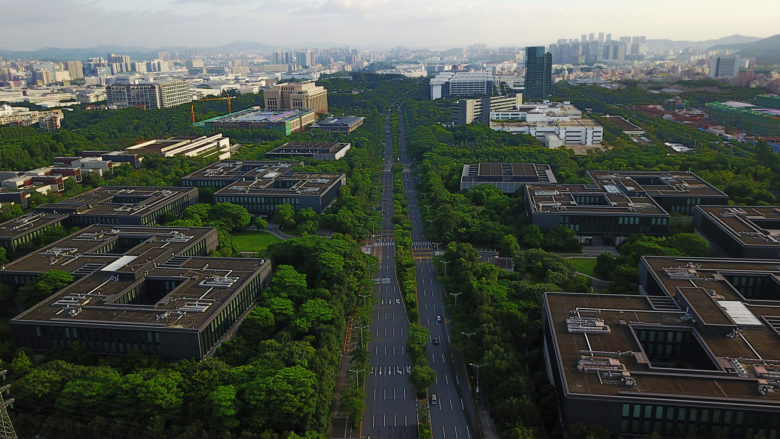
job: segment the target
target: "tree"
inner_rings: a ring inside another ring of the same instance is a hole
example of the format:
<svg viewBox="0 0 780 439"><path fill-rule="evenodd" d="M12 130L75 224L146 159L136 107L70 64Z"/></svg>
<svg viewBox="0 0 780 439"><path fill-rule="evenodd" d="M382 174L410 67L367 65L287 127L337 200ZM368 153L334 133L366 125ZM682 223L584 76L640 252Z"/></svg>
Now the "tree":
<svg viewBox="0 0 780 439"><path fill-rule="evenodd" d="M418 361L413 367L409 379L416 389L424 389L433 384L437 374L427 363L427 361Z"/></svg>
<svg viewBox="0 0 780 439"><path fill-rule="evenodd" d="M206 396L206 405L209 415L207 419L214 428L221 429L233 429L239 426L240 422L237 417L238 409L237 405L238 401L236 388L232 385L219 385Z"/></svg>
<svg viewBox="0 0 780 439"><path fill-rule="evenodd" d="M209 213L209 220L223 224L225 229L235 231L243 229L249 225L251 220L251 216L247 210L247 209L242 206L230 203L219 203L214 205Z"/></svg>
<svg viewBox="0 0 780 439"><path fill-rule="evenodd" d="M255 217L253 222L258 231L262 230L267 229L268 225L268 221L267 221L263 218L259 216L258 216L256 217Z"/></svg>
<svg viewBox="0 0 780 439"><path fill-rule="evenodd" d="M294 216L295 212L293 207L288 204L283 204L278 206L276 211L272 217L272 220L278 224L282 230L291 230L295 228L296 224Z"/></svg>
<svg viewBox="0 0 780 439"><path fill-rule="evenodd" d="M681 234L671 235L665 239L664 245L676 249L686 256L706 256L710 246L708 241L700 235L693 233L679 233Z"/></svg>
<svg viewBox="0 0 780 439"><path fill-rule="evenodd" d="M508 234L503 236L499 242L499 255L506 257L515 257L520 250L520 247L514 235Z"/></svg>
<svg viewBox="0 0 780 439"><path fill-rule="evenodd" d="M41 274L36 281L28 283L20 288L17 301L20 305L27 307L35 304L45 299L55 292L63 288L73 282L73 276L69 273L65 271L53 269Z"/></svg>

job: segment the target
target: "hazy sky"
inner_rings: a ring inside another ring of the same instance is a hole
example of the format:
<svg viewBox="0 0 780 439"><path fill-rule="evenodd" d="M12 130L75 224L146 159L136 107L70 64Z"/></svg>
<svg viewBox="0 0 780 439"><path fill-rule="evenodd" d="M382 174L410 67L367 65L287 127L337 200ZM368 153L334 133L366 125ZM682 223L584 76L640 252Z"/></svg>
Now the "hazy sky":
<svg viewBox="0 0 780 439"><path fill-rule="evenodd" d="M357 47L389 47L397 45L416 47L440 47L463 46L478 42L493 46L520 46L551 43L560 38L578 38L582 33L599 32L612 33L614 39L622 35L645 35L649 38L701 40L736 34L765 37L779 32L780 1L763 0L744 8L733 0L386 0L0 0L0 48L14 50L47 47L89 47L101 44L154 47L167 46L215 46L237 40L255 41L274 45L287 46L324 42Z"/></svg>

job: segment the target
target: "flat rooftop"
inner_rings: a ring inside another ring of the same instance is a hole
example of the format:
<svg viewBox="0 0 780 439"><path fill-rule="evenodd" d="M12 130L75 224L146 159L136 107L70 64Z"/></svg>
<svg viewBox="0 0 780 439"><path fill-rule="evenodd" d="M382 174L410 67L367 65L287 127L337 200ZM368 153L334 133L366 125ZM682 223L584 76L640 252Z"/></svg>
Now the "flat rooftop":
<svg viewBox="0 0 780 439"><path fill-rule="evenodd" d="M600 186L593 184L589 185L585 184L528 184L526 188L533 211L543 213L572 214L592 213L609 214L653 215L668 215L664 209L655 202L652 198L640 193L629 195L623 192L613 185Z"/></svg>
<svg viewBox="0 0 780 439"><path fill-rule="evenodd" d="M599 186L614 185L626 192L646 192L650 197L661 196L711 196L728 198L725 194L692 172L678 171L659 172L655 171L588 171L589 177Z"/></svg>
<svg viewBox="0 0 780 439"><path fill-rule="evenodd" d="M155 267L148 267L144 275L136 278L119 274L135 260L119 260L117 266L105 268L79 280L14 318L15 321L44 321L70 323L77 322L119 325L134 327L157 328L200 329L218 314L225 304L263 269L270 270L269 262L262 259L236 258L183 257ZM127 302L134 289L141 286L144 291L143 301Z"/></svg>
<svg viewBox="0 0 780 439"><path fill-rule="evenodd" d="M77 278L109 265L126 255L143 255L156 249L163 248L174 256L182 254L211 234L216 243L215 229L204 227L163 227L91 225L77 232L4 265L0 269L0 274L17 273L42 273L52 269L67 271Z"/></svg>
<svg viewBox="0 0 780 439"><path fill-rule="evenodd" d="M0 239L10 239L27 234L27 233L62 221L70 215L65 214L43 213L31 213L12 219L0 224Z"/></svg>
<svg viewBox="0 0 780 439"><path fill-rule="evenodd" d="M288 173L292 171L295 166L303 165L303 162L291 161L253 161L231 160L224 160L207 166L182 178L182 181L191 180L226 180L237 181L242 180L251 181L256 179L269 178Z"/></svg>
<svg viewBox="0 0 780 439"><path fill-rule="evenodd" d="M611 124L623 131L644 131L644 129L620 116L612 116L608 115L604 116L608 121Z"/></svg>
<svg viewBox="0 0 780 439"><path fill-rule="evenodd" d="M332 142L288 142L265 153L267 156L280 155L286 155L290 154L295 155L320 154L334 154L345 148L350 147L350 143Z"/></svg>
<svg viewBox="0 0 780 439"><path fill-rule="evenodd" d="M206 123L270 123L289 122L315 111L310 109L302 110L268 111L257 108L250 108L244 110L238 111L227 115L219 116L196 123L195 125L202 125Z"/></svg>
<svg viewBox="0 0 780 439"><path fill-rule="evenodd" d="M660 257L645 257L641 263L662 286L661 295L624 296L563 293L547 293L544 300L555 341L556 354L568 393L617 397L682 398L718 400L780 407L780 394L774 386L780 386L780 312L777 307L780 303L780 261ZM741 284L741 277L765 278L775 282L766 297L746 298L747 290Z"/></svg>
<svg viewBox="0 0 780 439"><path fill-rule="evenodd" d="M744 245L749 246L780 246L780 207L776 206L700 206L696 208L713 222Z"/></svg>
<svg viewBox="0 0 780 439"><path fill-rule="evenodd" d="M106 215L129 216L141 216L155 211L183 196L193 193L194 188L180 187L125 187L103 186L61 201L42 205L36 208L36 212L65 213L80 215Z"/></svg>
<svg viewBox="0 0 780 439"><path fill-rule="evenodd" d="M327 127L346 126L350 126L355 124L360 123L366 118L363 117L355 116L346 116L328 117L314 124L313 127Z"/></svg>
<svg viewBox="0 0 780 439"><path fill-rule="evenodd" d="M522 163L478 163L476 164L465 164L463 168L461 180L477 182L482 181L526 181L555 183L557 181L554 176L550 166L546 164Z"/></svg>
<svg viewBox="0 0 780 439"><path fill-rule="evenodd" d="M214 194L226 195L243 194L261 196L283 196L292 194L298 196L320 196L326 193L337 182L345 179L345 174L325 173L288 173L284 175L269 176L250 181L238 181L219 190Z"/></svg>

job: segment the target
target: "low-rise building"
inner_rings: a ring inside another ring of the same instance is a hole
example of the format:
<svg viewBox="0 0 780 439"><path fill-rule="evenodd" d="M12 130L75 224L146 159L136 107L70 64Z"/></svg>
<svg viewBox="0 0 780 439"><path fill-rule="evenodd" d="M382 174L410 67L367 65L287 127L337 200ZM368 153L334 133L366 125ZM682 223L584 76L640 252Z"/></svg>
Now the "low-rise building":
<svg viewBox="0 0 780 439"><path fill-rule="evenodd" d="M233 129L242 130L276 130L286 135L303 130L307 126L316 122L316 115L314 110L267 111L263 110L258 107L253 107L226 115L216 117L199 122L194 125L205 127L207 132L214 132Z"/></svg>
<svg viewBox="0 0 780 439"><path fill-rule="evenodd" d="M228 137L224 137L220 133L208 136L192 137L172 137L165 139L159 139L143 142L127 148L125 148L125 152L139 155L150 154L160 155L164 157L182 156L183 157L216 157L221 160L230 158L230 142Z"/></svg>
<svg viewBox="0 0 780 439"><path fill-rule="evenodd" d="M691 172L605 171L589 171L588 175L594 183L588 184L527 184L525 190L526 210L532 221L543 230L549 230L562 225L572 228L586 243L595 234L618 243L630 234L664 235L668 233L669 213L692 215L696 205L726 205L729 197Z"/></svg>
<svg viewBox="0 0 780 439"><path fill-rule="evenodd" d="M710 102L705 104L705 108L711 119L721 124L725 125L745 131L751 134L765 136L780 136L780 108L768 108L755 105L748 103L732 101L725 102Z"/></svg>
<svg viewBox="0 0 780 439"><path fill-rule="evenodd" d="M581 111L568 102L545 102L535 104L529 103L512 110L490 111L490 125L493 130L509 132L513 134L527 134L533 136L541 143L550 148L557 148L561 146L599 146L603 139L603 127L591 119L582 118Z"/></svg>
<svg viewBox="0 0 780 439"><path fill-rule="evenodd" d="M460 181L460 190L467 190L485 184L494 186L506 193L514 193L524 185L530 183L544 184L557 182L550 166L546 164L520 163L480 163L476 164L464 164Z"/></svg>
<svg viewBox="0 0 780 439"><path fill-rule="evenodd" d="M337 116L335 117L329 117L319 121L311 126L312 128L324 132L344 134L352 132L362 125L365 118L357 116Z"/></svg>
<svg viewBox="0 0 780 439"><path fill-rule="evenodd" d="M222 188L239 181L251 181L264 176L270 178L292 172L295 166L303 165L303 162L287 161L250 161L226 160L212 164L185 176L181 180L181 185L186 187L209 188Z"/></svg>
<svg viewBox="0 0 780 439"><path fill-rule="evenodd" d="M57 131L61 126L61 122L64 118L62 110L58 109L47 111L41 111L31 110L25 107L14 107L4 104L0 106L0 125L31 126L37 124L39 127L48 131Z"/></svg>
<svg viewBox="0 0 780 439"><path fill-rule="evenodd" d="M544 351L548 377L555 386L562 419L566 427L578 423L594 424L607 429L616 437L627 438L645 437L654 432L665 438L692 432L726 437L775 436L780 428L780 355L780 320L777 315L780 270L777 260L719 259L667 257L642 257L640 264L640 281L646 296L545 293L543 304Z"/></svg>
<svg viewBox="0 0 780 439"><path fill-rule="evenodd" d="M327 160L331 161L343 158L351 147L351 143L333 142L288 142L267 152L266 157L275 159L284 158L293 158L308 157L320 160Z"/></svg>
<svg viewBox="0 0 780 439"><path fill-rule="evenodd" d="M631 137L636 137L644 135L645 131L644 129L620 116L605 115L605 117L609 123L615 126L625 134Z"/></svg>
<svg viewBox="0 0 780 439"><path fill-rule="evenodd" d="M697 230L701 232L711 243L731 257L740 258L769 259L780 259L780 207L776 206L705 206L699 205L694 212L694 221Z"/></svg>
<svg viewBox="0 0 780 439"><path fill-rule="evenodd" d="M38 206L34 211L40 213L65 214L70 215L64 221L64 225L71 226L76 225L81 226L93 224L133 225L152 225L158 222L161 217L167 214L178 215L182 213L187 206L198 202L198 192L196 188L176 187L125 187L103 186L61 201Z"/></svg>
<svg viewBox="0 0 780 439"><path fill-rule="evenodd" d="M221 342L225 341L249 310L270 278L271 263L263 259L202 257L217 246L217 230L209 228L159 228L96 225L87 228L3 267L0 274L8 282L19 285L54 267L70 272L76 281L10 320L11 334L16 345L38 352L78 345L98 355L125 355L135 350L169 359L201 359L212 354Z"/></svg>
<svg viewBox="0 0 780 439"><path fill-rule="evenodd" d="M62 226L63 221L69 216L65 214L39 213L30 213L0 224L0 245L11 252L15 252L18 247L31 243L35 239L44 234Z"/></svg>

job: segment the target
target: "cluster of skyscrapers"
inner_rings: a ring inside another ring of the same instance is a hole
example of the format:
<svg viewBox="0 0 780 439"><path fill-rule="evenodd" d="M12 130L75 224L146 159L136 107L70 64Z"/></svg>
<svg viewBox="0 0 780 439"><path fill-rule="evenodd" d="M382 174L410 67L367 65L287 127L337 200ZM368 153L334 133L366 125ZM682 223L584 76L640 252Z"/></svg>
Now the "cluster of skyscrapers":
<svg viewBox="0 0 780 439"><path fill-rule="evenodd" d="M618 40L613 40L611 34L598 33L598 39L591 33L587 35L583 34L580 39L559 39L556 44L550 44L550 51L553 55L556 64L592 64L600 62L607 63L620 63L633 59L641 59L647 51L647 41L645 36L622 37Z"/></svg>

